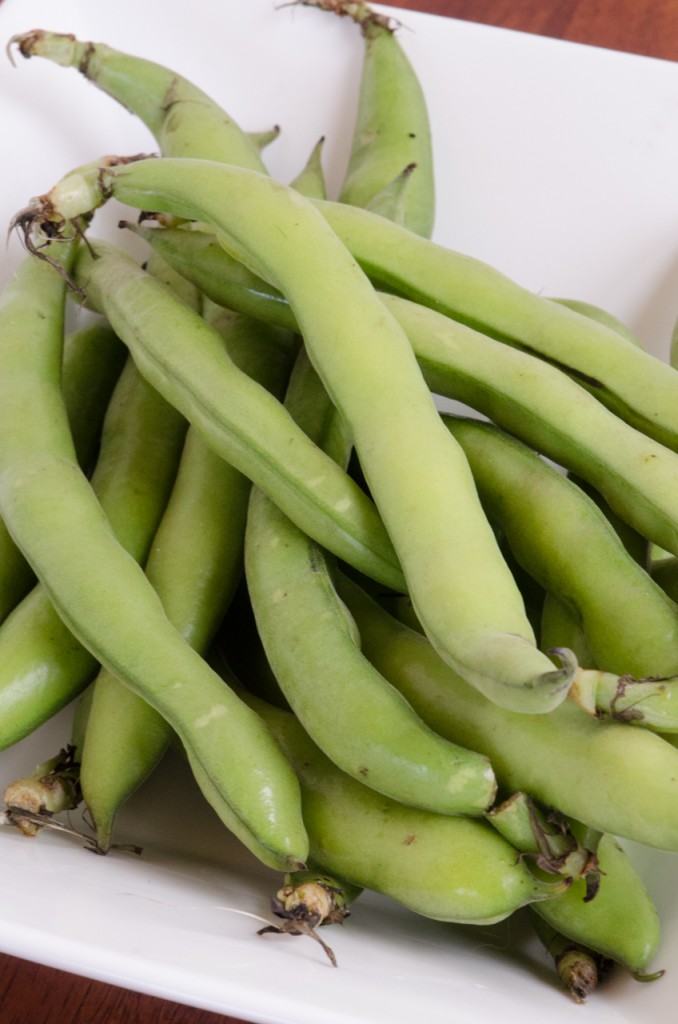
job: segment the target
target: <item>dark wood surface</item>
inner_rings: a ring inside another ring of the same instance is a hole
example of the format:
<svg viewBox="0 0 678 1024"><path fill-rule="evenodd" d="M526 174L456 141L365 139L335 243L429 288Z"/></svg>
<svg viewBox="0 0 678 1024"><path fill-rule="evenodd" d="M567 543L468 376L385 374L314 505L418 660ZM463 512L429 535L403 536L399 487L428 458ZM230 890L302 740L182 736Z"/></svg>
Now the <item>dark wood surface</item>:
<svg viewBox="0 0 678 1024"><path fill-rule="evenodd" d="M392 6L412 9L671 60L678 60L678 0L520 0L391 0ZM4 1024L168 1024L241 1024L234 1019L142 995L0 954L0 1021Z"/></svg>

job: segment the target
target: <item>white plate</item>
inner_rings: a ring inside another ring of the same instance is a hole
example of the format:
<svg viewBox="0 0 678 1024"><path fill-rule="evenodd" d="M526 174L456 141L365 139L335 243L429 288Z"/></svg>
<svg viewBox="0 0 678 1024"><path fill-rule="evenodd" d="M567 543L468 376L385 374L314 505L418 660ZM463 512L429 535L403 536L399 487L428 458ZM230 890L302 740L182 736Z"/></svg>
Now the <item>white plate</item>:
<svg viewBox="0 0 678 1024"><path fill-rule="evenodd" d="M99 859L58 834L29 841L10 830L0 832L0 947L6 952L153 994L267 1024L405 1024L415 1016L428 1024L570 1021L575 1013L596 1024L636 1024L647 1019L668 1020L677 999L678 916L675 856L634 849L633 855L659 905L665 936L656 964L670 969L666 978L643 986L620 974L579 1011L561 991L520 916L492 929L463 929L423 920L373 895L362 897L345 929L326 930L340 963L335 971L311 940L255 935L258 914L270 920L268 901L277 881L230 838L207 809L181 767L170 762L130 803L120 820L120 839L143 843L142 856L118 852ZM399 10L401 36L429 97L437 160L438 202L436 239L486 259L534 290L597 302L627 322L655 353L665 358L678 305L678 194L674 182L678 153L678 66L657 61ZM302 7L275 9L273 0L150 0L95 4L82 0L6 0L0 8L1 38L36 27L68 31L156 59L195 79L250 131L280 123L284 132L266 154L271 172L285 181L297 174L319 135L326 135L326 171L333 191L341 180L359 78L362 45L352 25ZM18 67L0 64L0 132L4 142L0 223L75 165L109 152L129 153L155 148L146 130L72 71L18 59ZM0 757L0 781L5 782L52 753L69 735L65 715ZM0 274L4 282L22 255L19 242L11 238ZM109 214L98 229L111 232L117 215Z"/></svg>

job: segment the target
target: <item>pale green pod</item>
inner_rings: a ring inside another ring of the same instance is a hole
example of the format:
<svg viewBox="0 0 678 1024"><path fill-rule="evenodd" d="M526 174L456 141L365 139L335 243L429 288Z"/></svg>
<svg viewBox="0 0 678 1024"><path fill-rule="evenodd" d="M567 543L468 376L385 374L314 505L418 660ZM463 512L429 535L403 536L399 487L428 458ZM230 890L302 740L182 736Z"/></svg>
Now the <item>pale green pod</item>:
<svg viewBox="0 0 678 1024"><path fill-rule="evenodd" d="M260 153L260 140L243 131L229 114L199 88L172 70L154 62L119 51L103 43L77 40L73 35L36 30L14 37L12 42L24 57L40 56L62 66L75 68L88 80L140 118L155 137L163 154L186 157L191 156L237 164L264 171Z"/></svg>
<svg viewBox="0 0 678 1024"><path fill-rule="evenodd" d="M424 637L399 623L353 585L339 579L339 588L360 630L363 650L377 668L399 689L421 717L442 735L489 756L499 784L505 792L525 791L546 806L551 806L592 828L666 850L678 850L678 749L651 731L616 722L599 722L568 701L548 715L528 716L504 711L467 686L439 657Z"/></svg>
<svg viewBox="0 0 678 1024"><path fill-rule="evenodd" d="M226 611L242 575L245 523L251 483L211 449L193 428L189 428L171 494L152 542L145 566L146 575L162 602L169 621L195 650L204 654ZM101 670L95 681L81 758L81 782L83 797L96 829L98 848L108 850L118 810L155 767L174 735L169 724L155 709L106 670ZM283 391L293 350L286 332L263 326L225 310L214 308L209 313L232 357L242 369L273 390Z"/></svg>
<svg viewBox="0 0 678 1024"><path fill-rule="evenodd" d="M86 478L77 466L60 387L65 281L51 265L30 255L0 297L3 332L0 415L0 511L16 541L43 582L63 622L98 661L128 683L166 717L217 793L222 821L267 863L284 870L296 868L307 856L307 839L300 813L298 785L294 774L260 719L236 697L168 622L161 604L139 565L119 544ZM60 241L53 250L55 261L69 260L69 247ZM25 430L15 430L21 409L33 409Z"/></svg>
<svg viewBox="0 0 678 1024"><path fill-rule="evenodd" d="M447 814L481 814L494 799L495 781L489 760L442 739L421 721L401 695L387 682L361 653L352 623L335 591L323 552L286 519L260 491L252 492L246 544L246 568L248 587L259 631L269 661L284 694L306 730L336 765L369 787L405 804Z"/></svg>
<svg viewBox="0 0 678 1024"><path fill-rule="evenodd" d="M366 208L408 165L417 167L405 195L402 221L411 230L425 237L431 236L434 221L435 191L430 124L426 100L415 70L398 38L398 26L389 18L373 11L367 3L338 5L333 3L330 8L340 13L349 13L360 26L363 35L364 51L358 106L347 170L339 198L342 203Z"/></svg>
<svg viewBox="0 0 678 1024"><path fill-rule="evenodd" d="M309 832L311 857L323 870L356 886L382 893L416 913L436 920L481 925L503 920L520 907L552 897L566 887L564 880L539 880L516 855L516 850L482 819L437 814L404 806L372 791L336 768L308 737L293 715L248 697L274 733L297 770L302 790L304 817Z"/></svg>
<svg viewBox="0 0 678 1024"><path fill-rule="evenodd" d="M523 288L500 271L476 259L434 243L368 211L328 201L317 201L316 205L361 266L377 286L430 307L503 342L547 360L569 374L621 418L668 447L678 449L678 371L624 338L610 327Z"/></svg>
<svg viewBox="0 0 678 1024"><path fill-rule="evenodd" d="M600 886L593 899L586 901L586 880L576 880L569 891L557 897L547 905L535 905L534 910L562 934L577 943L582 943L601 954L620 963L642 980L648 980L647 972L660 946L661 930L659 915L644 883L627 854L614 836L603 835L597 849L600 871Z"/></svg>
<svg viewBox="0 0 678 1024"><path fill-rule="evenodd" d="M597 489L613 512L635 532L634 551L638 535L650 539L658 548L678 553L678 521L676 517L675 491L678 486L678 461L675 453L628 425L557 368L424 307L384 293L380 297L406 331L423 374L432 391L467 404ZM277 291L221 252L213 237L196 231L185 246L175 231L144 232L146 238L217 302L221 300L267 322L293 327L293 311Z"/></svg>
<svg viewBox="0 0 678 1024"><path fill-rule="evenodd" d="M289 704L310 736L335 764L366 785L403 803L447 814L481 814L494 799L496 784L488 759L442 740L417 717L402 696L378 673L360 651L356 629L333 584L334 564L324 551L293 524L263 493L255 489L250 500L245 548L245 567L248 592L262 644L275 676ZM341 465L347 464L352 440L343 419L329 401L325 390L303 348L297 357L285 400L286 408L309 437Z"/></svg>
<svg viewBox="0 0 678 1024"><path fill-rule="evenodd" d="M144 563L173 483L186 430L186 422L139 374L131 360L126 361L106 410L98 459L91 478L92 490L119 543L137 561ZM81 692L97 671L97 658L74 637L61 619L44 584L39 582L12 611L0 629L0 746L4 748L30 732Z"/></svg>
<svg viewBox="0 0 678 1024"><path fill-rule="evenodd" d="M444 415L443 421L461 445L469 461L486 513L508 542L517 561L546 589L568 605L579 619L593 655L593 663L607 672L638 677L672 676L678 674L678 607L629 553L609 520L587 494L516 438L490 424L469 418Z"/></svg>
<svg viewBox="0 0 678 1024"><path fill-rule="evenodd" d="M78 460L86 471L91 471L91 460L99 442L101 427L108 401L126 356L124 346L106 323L100 322L66 335L64 344L62 385L65 404ZM4 523L0 519L0 622L4 621L8 615L30 591L35 582L35 577L26 560L15 544Z"/></svg>
<svg viewBox="0 0 678 1024"><path fill-rule="evenodd" d="M153 208L213 224L224 246L288 295L312 359L330 395L347 420L372 494L399 558L420 619L435 644L473 685L492 695L492 699L534 714L550 710L564 699L576 667L573 658L564 652L560 669L538 650L520 595L480 507L465 458L442 426L405 334L339 240L310 202L294 191L253 172L212 162L164 159L78 169L51 190L49 198L35 204L48 219L77 217L101 204L110 195L144 209ZM476 593L458 585L470 550L481 585ZM383 363L389 365L389 390L383 390ZM232 200L226 206L221 199L226 187ZM336 296L344 291L350 300L336 303Z"/></svg>
<svg viewBox="0 0 678 1024"><path fill-rule="evenodd" d="M86 288L89 299L105 310L122 338L132 347L137 364L164 396L181 410L217 453L269 494L300 527L348 562L392 587L401 588L404 582L392 544L374 504L354 482L300 430L278 400L234 365L217 333L204 320L145 273L129 255L109 244L90 242L97 258L84 253L75 270L81 285Z"/></svg>

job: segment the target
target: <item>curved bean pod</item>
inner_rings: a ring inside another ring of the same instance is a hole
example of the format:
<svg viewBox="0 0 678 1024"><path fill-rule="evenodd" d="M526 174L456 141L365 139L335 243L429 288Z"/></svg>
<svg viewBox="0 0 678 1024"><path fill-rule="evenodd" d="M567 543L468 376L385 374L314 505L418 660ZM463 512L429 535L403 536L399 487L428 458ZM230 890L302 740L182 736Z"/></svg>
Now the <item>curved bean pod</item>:
<svg viewBox="0 0 678 1024"><path fill-rule="evenodd" d="M227 608L242 574L244 536L250 481L210 449L194 428L189 428L171 495L153 541L145 567L146 575L160 598L168 619L194 649L204 654ZM95 681L81 758L81 784L84 799L95 826L98 845L103 851L109 848L118 810L156 765L173 736L170 725L153 707L103 669ZM275 390L282 390L290 360L289 345L276 331L224 310L211 312L211 321L220 320L220 334L239 367Z"/></svg>
<svg viewBox="0 0 678 1024"><path fill-rule="evenodd" d="M217 225L222 244L288 295L310 354L331 396L349 424L365 475L400 561L419 616L437 648L471 682L499 701L532 713L546 712L564 699L576 665L567 655L560 670L537 648L522 599L481 510L466 461L441 424L407 338L342 245L308 199L256 172L200 160L140 160L124 165L78 169L33 206L35 217L60 222L94 209L109 195L144 209L149 207ZM471 591L460 584L469 550L480 585ZM389 365L389 389L383 389L383 363ZM336 302L343 291L351 301ZM231 202L222 202L227 189Z"/></svg>
<svg viewBox="0 0 678 1024"><path fill-rule="evenodd" d="M249 595L263 646L282 691L307 732L336 765L366 785L401 802L446 814L479 814L493 801L496 786L488 759L444 741L424 725L394 688L381 677L360 651L353 625L332 583L332 567L322 551L256 488L251 495L245 546L245 567ZM318 406L326 411L322 385L303 353L299 355L286 398L288 410L319 444L326 421L309 425ZM351 441L333 445L336 457L346 461ZM334 415L329 418L330 431L336 426Z"/></svg>
<svg viewBox="0 0 678 1024"><path fill-rule="evenodd" d="M164 155L189 156L237 164L263 171L259 145L214 101L200 89L172 70L151 61L119 51L102 43L77 40L74 35L34 30L14 37L11 41L25 58L40 56L62 66L76 68L84 77L140 118L153 134Z"/></svg>
<svg viewBox="0 0 678 1024"><path fill-rule="evenodd" d="M224 608L236 569L235 560L243 539L232 533L239 519L244 533L244 505L250 485L240 474L215 455L191 429L177 487L156 543L162 553L151 558L146 571L161 597L171 620L197 649L208 641L217 607ZM81 43L71 37L39 32L15 40L26 57L37 54L71 65L145 121L164 153L208 157L264 170L258 152L278 135L277 129L257 137L246 136L225 112L194 86L170 70L99 44ZM170 726L145 701L118 682L112 674L102 669L96 683L96 695L88 721L89 740L83 754L82 776L85 798L96 825L100 848L107 849L117 808L158 760L171 734ZM207 561L201 561L193 539L192 552L186 559L186 544L196 531L185 532L184 516L202 511L200 544ZM171 540L171 555L165 546L176 529L182 530L180 548ZM187 589L178 588L180 577Z"/></svg>
<svg viewBox="0 0 678 1024"><path fill-rule="evenodd" d="M371 212L319 199L314 204L376 285L432 308L493 337L539 357L562 369L595 395L598 400L642 432L673 449L678 448L678 372L629 341L625 342L617 331L550 300L528 291L489 265L422 238Z"/></svg>
<svg viewBox="0 0 678 1024"><path fill-rule="evenodd" d="M391 543L373 504L350 478L303 434L277 399L236 367L218 335L199 316L141 269L129 255L107 243L89 243L96 252L96 260L84 252L75 270L78 282L86 291L89 299L105 312L149 379L199 430L214 450L274 497L275 501L310 534L350 563L392 587L401 588L403 581Z"/></svg>
<svg viewBox="0 0 678 1024"><path fill-rule="evenodd" d="M675 453L625 423L558 369L413 302L382 293L381 299L405 330L426 381L434 392L468 404L514 435L563 466L597 489L620 519L664 549L678 554L678 524L675 495L678 484L678 463ZM289 326L294 324L293 312L280 294L223 253L216 240L203 232L179 232L174 229L142 230L143 236L183 273L208 294L267 322Z"/></svg>
<svg viewBox="0 0 678 1024"><path fill-rule="evenodd" d="M124 362L125 348L107 324L99 323L69 334L65 339L63 361L63 394L77 458L84 469L89 469L92 456L98 443L103 418L111 392ZM4 524L0 519L0 622L4 622L7 616L28 593L35 583L35 577L26 560L15 544Z"/></svg>
<svg viewBox="0 0 678 1024"><path fill-rule="evenodd" d="M186 422L140 375L129 359L112 394L103 426L100 453L91 481L92 489L118 540L135 560L144 562L171 490L186 429ZM0 629L0 744L3 748L30 732L78 694L89 682L98 668L95 657L74 638L59 616L44 585L38 584L17 606Z"/></svg>
<svg viewBox="0 0 678 1024"><path fill-rule="evenodd" d="M659 976L662 971L648 977L647 970L658 950L661 937L660 921L654 904L642 880L625 851L612 835L603 835L600 840L597 851L601 875L600 886L594 898L586 901L586 880L576 880L570 889L545 905L535 905L533 909L553 927L572 941L580 943L621 964L642 981Z"/></svg>
<svg viewBox="0 0 678 1024"><path fill-rule="evenodd" d="M63 327L59 315L65 292L65 282L49 263L29 257L0 298L0 317L3 329L0 416L0 513L46 588L62 620L96 659L149 701L168 720L183 743L195 773L208 782L203 786L208 799L217 793L222 821L266 863L284 870L295 869L307 856L307 839L300 812L298 783L289 765L259 717L243 704L168 622L158 598L142 570L116 540L86 478L76 465L59 384ZM34 410L26 431L14 429L22 408ZM46 254L62 260L67 247L51 243Z"/></svg>
<svg viewBox="0 0 678 1024"><path fill-rule="evenodd" d="M574 609L588 639L595 663L607 672L638 677L674 676L678 671L678 607L630 555L612 525L588 495L514 437L489 424L466 418L443 415L443 421L464 449L489 520L501 530L518 562L543 586Z"/></svg>
<svg viewBox="0 0 678 1024"><path fill-rule="evenodd" d="M594 829L667 850L678 850L678 750L655 733L616 722L599 722L568 701L546 716L527 716L504 711L464 684L436 653L425 638L396 621L354 585L340 577L338 588L360 630L363 651L378 669L400 690L420 716L443 736L489 756L499 783L508 792L525 791L546 806L551 806Z"/></svg>
<svg viewBox="0 0 678 1024"><path fill-rule="evenodd" d="M303 724L334 763L364 783L403 802L445 813L478 813L491 802L496 788L490 764L470 751L442 746L363 657L355 644L354 630L332 583L332 569L324 553L261 493L255 490L250 504L246 548L247 581L258 629L279 684ZM423 231L430 231L433 217L432 165L425 105L419 85L386 20L363 5L351 5L351 13L362 25L365 41L363 81L344 201L362 204L376 200ZM298 355L285 404L304 431L342 466L347 463L352 444L344 423L303 351ZM396 162L412 158L412 145L428 171L429 191L412 196L414 203L407 203L400 182L384 196L382 188ZM302 176L291 184L307 195L323 194L324 185L319 165L320 150L317 146ZM348 13L343 5L331 5L334 13ZM324 681L319 695L317 680Z"/></svg>
<svg viewBox="0 0 678 1024"><path fill-rule="evenodd" d="M446 416L442 417L465 451L489 519L502 531L519 563L549 591L565 601L580 622L596 665L605 671L578 673L567 697L598 717L608 716L661 731L678 731L677 691L678 657L678 607L627 550L606 516L586 494L516 439L490 425L472 420Z"/></svg>
<svg viewBox="0 0 678 1024"><path fill-rule="evenodd" d="M356 886L385 894L413 912L437 920L479 925L503 920L521 906L552 898L567 887L565 880L539 880L516 855L516 850L482 819L443 815L407 807L378 794L339 770L315 745L292 714L245 696L258 710L280 742L299 775L312 859L324 871Z"/></svg>
<svg viewBox="0 0 678 1024"><path fill-rule="evenodd" d="M417 169L409 180L403 203L402 224L427 238L433 230L435 199L430 126L426 101L417 76L397 36L397 25L387 16L377 13L367 4L333 0L304 0L304 4L352 18L361 29L364 45L363 62L357 112L346 174L339 196L339 202L366 207L409 166Z"/></svg>

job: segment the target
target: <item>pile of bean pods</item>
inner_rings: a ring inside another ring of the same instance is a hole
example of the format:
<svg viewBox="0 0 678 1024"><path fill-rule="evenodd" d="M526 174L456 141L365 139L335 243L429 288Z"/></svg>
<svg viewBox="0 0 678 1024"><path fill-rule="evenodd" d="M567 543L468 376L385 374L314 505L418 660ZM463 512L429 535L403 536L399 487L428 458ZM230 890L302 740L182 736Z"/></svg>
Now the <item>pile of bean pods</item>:
<svg viewBox="0 0 678 1024"><path fill-rule="evenodd" d="M573 997L581 1002L614 962L641 980L658 977L659 917L619 838L678 851L678 371L651 357L610 314L585 304L536 296L483 263L433 243L434 183L427 101L390 21L361 2L310 0L305 5L352 17L363 33L363 73L354 136L341 194L327 198L320 142L291 184L267 174L263 151L276 132L248 135L196 85L164 67L96 43L37 29L11 40L18 53L74 68L142 120L157 139L158 154L109 156L74 170L14 217L28 252L0 302L0 750L17 742L69 704L73 730L62 751L22 780L6 780L4 822L34 835L82 802L93 825L91 845L103 854L114 844L117 812L173 745L183 752L200 789L225 825L264 864L282 874L273 903L282 931L298 932L340 919L366 888L430 918L473 925L500 921L524 908ZM120 229L135 232L147 253L144 262L92 231L92 213L113 197L131 209ZM66 303L85 305L94 315L88 328L65 332ZM441 413L437 395L466 404L469 416Z"/></svg>

